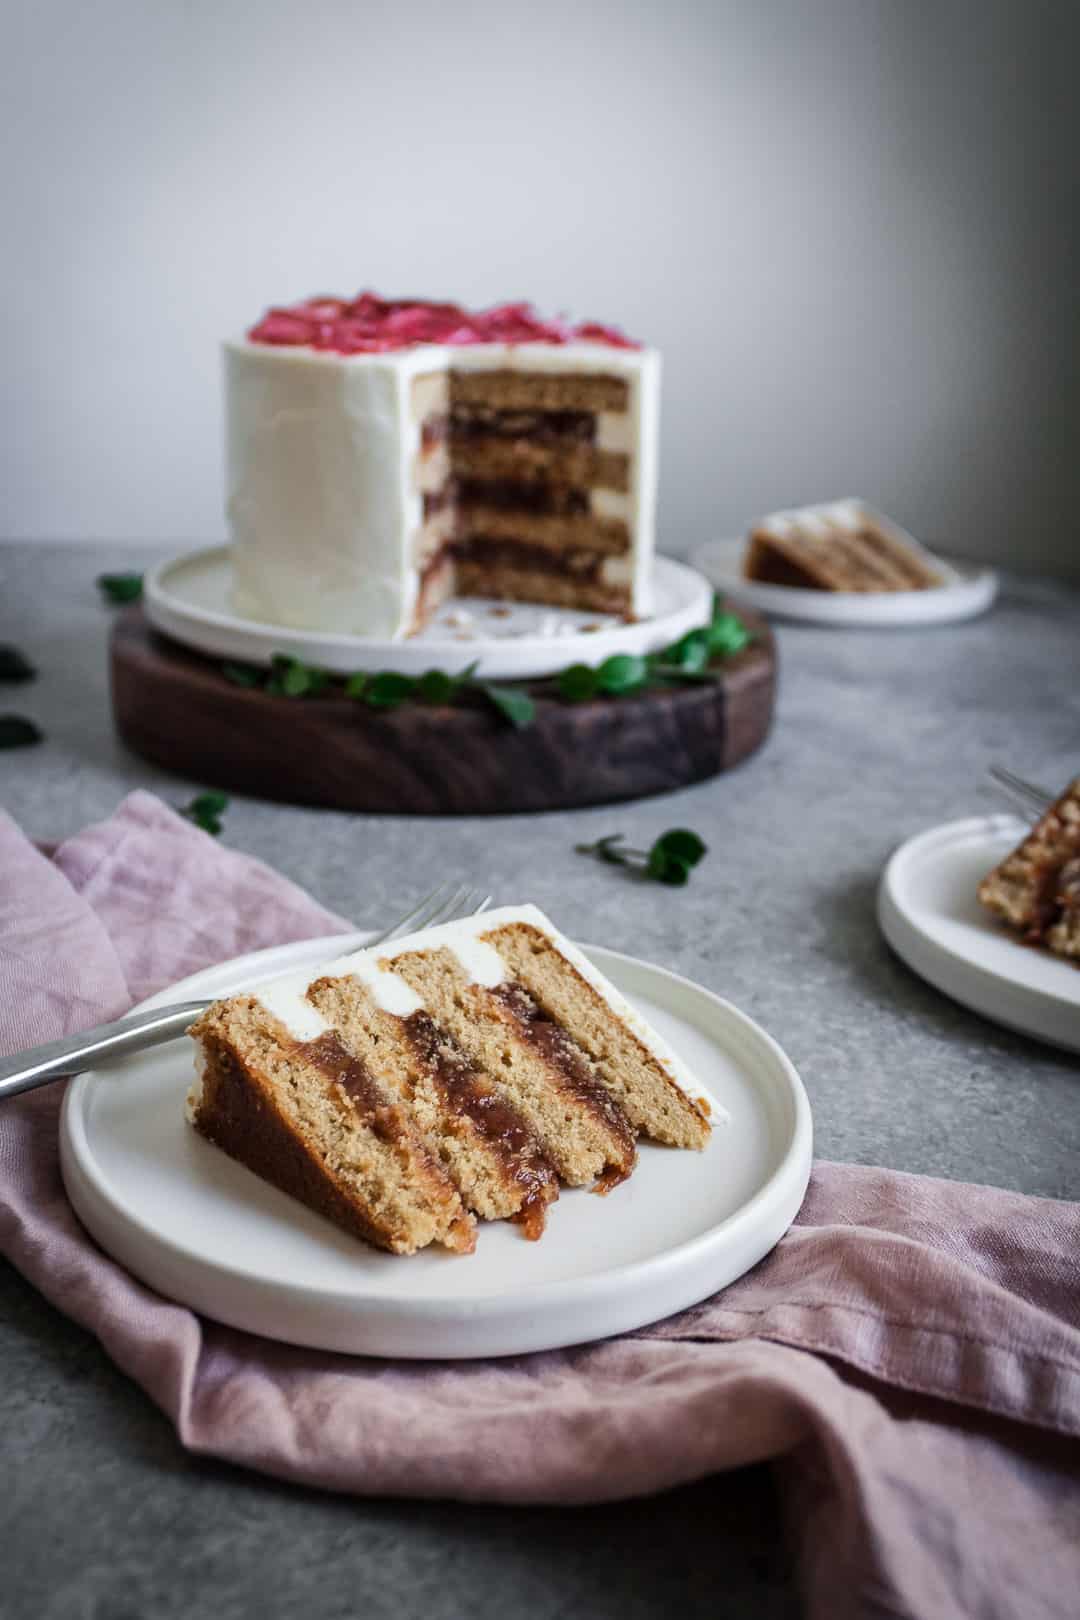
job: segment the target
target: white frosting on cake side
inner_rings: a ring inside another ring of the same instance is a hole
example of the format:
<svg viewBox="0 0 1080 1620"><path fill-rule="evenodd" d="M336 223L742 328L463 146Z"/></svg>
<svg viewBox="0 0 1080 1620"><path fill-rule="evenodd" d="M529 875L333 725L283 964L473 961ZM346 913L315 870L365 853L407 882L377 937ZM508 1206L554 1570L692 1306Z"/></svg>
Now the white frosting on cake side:
<svg viewBox="0 0 1080 1620"><path fill-rule="evenodd" d="M410 633L420 582L412 551L423 513L422 495L414 486L414 465L421 450L421 427L411 408L411 383L416 376L448 370L596 373L618 376L629 382L628 413L601 413L601 446L614 448L613 435L632 456L630 493L593 491L593 511L627 518L631 533L632 609L640 617L651 611L651 562L655 546L660 361L656 351L622 349L599 344L483 344L450 348L430 344L384 354L347 356L304 348L242 342L225 345L226 438L226 510L233 541L234 609L247 618L301 628L396 639Z"/></svg>

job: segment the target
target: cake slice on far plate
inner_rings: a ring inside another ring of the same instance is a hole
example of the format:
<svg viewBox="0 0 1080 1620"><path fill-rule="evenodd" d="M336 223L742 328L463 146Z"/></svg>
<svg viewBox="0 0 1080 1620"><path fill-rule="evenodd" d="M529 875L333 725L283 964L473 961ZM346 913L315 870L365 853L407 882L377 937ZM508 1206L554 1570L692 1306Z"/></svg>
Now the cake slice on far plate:
<svg viewBox="0 0 1080 1620"><path fill-rule="evenodd" d="M197 1130L258 1174L372 1244L406 1254L435 1243L466 1252L474 1243L475 1219L510 1218L536 1239L561 1183L607 1192L633 1173L639 1136L677 1148L702 1149L708 1140L713 1105L676 1056L591 963L532 905L502 908L351 954L214 1004L190 1030L199 1048L198 1077L189 1099L189 1117Z"/></svg>
<svg viewBox="0 0 1080 1620"><path fill-rule="evenodd" d="M873 593L930 589L944 583L937 561L906 532L858 499L852 499L776 513L757 524L750 534L744 561L744 577L760 583L823 591Z"/></svg>
<svg viewBox="0 0 1080 1620"><path fill-rule="evenodd" d="M984 906L1029 943L1040 945L1080 965L1080 777L1071 782L1018 846L980 884L977 895Z"/></svg>

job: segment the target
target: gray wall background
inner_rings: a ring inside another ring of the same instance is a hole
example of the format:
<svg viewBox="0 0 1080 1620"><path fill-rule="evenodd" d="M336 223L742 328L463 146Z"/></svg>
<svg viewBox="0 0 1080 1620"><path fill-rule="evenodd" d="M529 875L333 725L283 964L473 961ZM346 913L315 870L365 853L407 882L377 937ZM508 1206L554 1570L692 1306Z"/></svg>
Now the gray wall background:
<svg viewBox="0 0 1080 1620"><path fill-rule="evenodd" d="M99 0L93 4L9 1L3 8L0 303L5 321L0 536L202 543L223 536L218 341L274 303L319 290L413 293L479 303L529 296L543 308L617 320L665 351L661 547L675 554L779 506L855 493L869 497L941 549L1080 576L1080 488L1065 390L1075 349L1078 10L1072 0L671 0L668 4L494 0L353 5L339 0Z"/></svg>

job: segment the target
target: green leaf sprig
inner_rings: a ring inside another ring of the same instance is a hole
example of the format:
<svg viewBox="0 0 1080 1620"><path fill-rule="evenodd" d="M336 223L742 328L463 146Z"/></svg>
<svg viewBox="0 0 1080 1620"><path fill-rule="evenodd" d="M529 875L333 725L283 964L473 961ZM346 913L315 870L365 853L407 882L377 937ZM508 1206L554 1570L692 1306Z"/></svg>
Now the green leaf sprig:
<svg viewBox="0 0 1080 1620"><path fill-rule="evenodd" d="M659 836L647 851L626 847L622 833L606 835L592 844L575 845L576 852L596 857L605 862L630 868L640 872L643 876L673 886L685 886L693 869L707 853L707 846L697 834L687 829L672 829Z"/></svg>
<svg viewBox="0 0 1080 1620"><path fill-rule="evenodd" d="M37 671L35 667L21 650L11 645L0 645L0 682L15 683L24 683L36 679Z"/></svg>
<svg viewBox="0 0 1080 1620"><path fill-rule="evenodd" d="M752 636L737 615L723 609L717 599L709 624L687 633L675 643L650 655L615 654L595 667L580 663L572 665L556 678L560 694L568 702L583 702L602 696L630 695L654 686L690 682L713 681L718 675L710 667L714 661L734 656L749 644Z"/></svg>
<svg viewBox="0 0 1080 1620"><path fill-rule="evenodd" d="M11 714L0 715L0 749L11 749L38 744L44 740L44 734L34 722L23 716Z"/></svg>
<svg viewBox="0 0 1080 1620"><path fill-rule="evenodd" d="M104 573L98 576L96 582L105 600L111 604L118 605L134 602L141 599L143 592L143 574L139 572L123 572L119 573Z"/></svg>
<svg viewBox="0 0 1080 1620"><path fill-rule="evenodd" d="M717 600L710 623L688 633L672 645L650 656L622 653L612 655L596 667L575 663L552 678L559 695L574 704L596 698L632 695L646 689L683 682L711 682L719 676L713 664L744 650L752 636L738 616L722 609ZM474 693L488 703L502 719L516 729L526 729L535 719L536 705L525 684L503 685L475 679L475 663L456 676L435 668L415 677L395 671L357 672L343 679L344 696L386 713L410 701L441 706L453 704L464 694ZM227 662L221 666L224 677L235 685L293 699L318 696L335 682L330 673L291 657L275 655L269 674L255 665Z"/></svg>
<svg viewBox="0 0 1080 1620"><path fill-rule="evenodd" d="M225 793L215 790L208 790L196 796L188 805L181 809L180 814L209 834L216 837L221 834L223 827L222 817L229 804L229 798Z"/></svg>
<svg viewBox="0 0 1080 1620"><path fill-rule="evenodd" d="M357 672L345 678L342 689L346 697L386 713L411 700L440 707L454 703L463 693L474 692L486 700L504 720L519 730L531 724L535 716L535 703L528 693L519 687L503 686L475 679L475 662L459 675L452 676L435 668L415 677L394 671ZM244 688L260 689L272 695L294 698L315 697L329 686L333 678L327 671L304 664L299 660L278 655L274 658L269 676L261 669L245 664L225 663L221 671L230 682Z"/></svg>

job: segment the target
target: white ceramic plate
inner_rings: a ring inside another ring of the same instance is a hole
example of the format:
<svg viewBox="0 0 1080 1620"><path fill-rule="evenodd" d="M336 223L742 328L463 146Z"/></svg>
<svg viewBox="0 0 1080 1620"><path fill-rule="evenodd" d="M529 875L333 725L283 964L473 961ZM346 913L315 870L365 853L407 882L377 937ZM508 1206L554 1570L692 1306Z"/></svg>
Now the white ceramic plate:
<svg viewBox="0 0 1080 1620"><path fill-rule="evenodd" d="M259 1179L196 1135L182 1114L193 1058L186 1038L75 1079L67 1091L61 1126L61 1161L67 1192L81 1220L105 1250L157 1291L222 1322L280 1340L332 1350L400 1357L471 1357L533 1352L627 1331L696 1303L740 1276L775 1245L799 1210L810 1172L812 1133L808 1101L794 1067L768 1035L731 1005L687 980L614 952L589 948L590 957L668 1038L731 1117L701 1154L642 1145L635 1175L606 1198L564 1189L541 1240L531 1244L509 1223L482 1224L476 1253L464 1258L433 1249L406 1259L370 1250ZM220 993L363 944L360 935L264 951L194 976L144 1005Z"/></svg>
<svg viewBox="0 0 1080 1620"><path fill-rule="evenodd" d="M665 646L709 620L713 591L705 578L684 564L660 556L654 560L654 612L648 619L629 624L608 615L474 598L455 598L445 604L417 636L398 641L294 629L241 618L231 611L232 566L228 546L195 551L162 563L146 576L143 605L152 624L166 635L199 651L224 658L265 665L278 653L339 673L385 669L416 676L436 666L454 675L478 661L478 675L490 679L536 678L555 673L577 660L594 664L617 652L645 654Z"/></svg>
<svg viewBox="0 0 1080 1620"><path fill-rule="evenodd" d="M768 616L838 627L912 627L953 622L979 615L992 604L998 592L998 576L993 570L969 567L935 556L947 583L927 590L874 593L832 592L765 584L747 580L742 573L745 539L714 540L700 547L689 559L717 590L730 591Z"/></svg>
<svg viewBox="0 0 1080 1620"><path fill-rule="evenodd" d="M954 999L997 1023L1074 1051L1080 1051L1080 968L1012 938L976 900L977 883L1023 838L1028 824L1006 814L953 821L923 833L902 844L884 868L878 895L878 918L887 942L916 973Z"/></svg>

